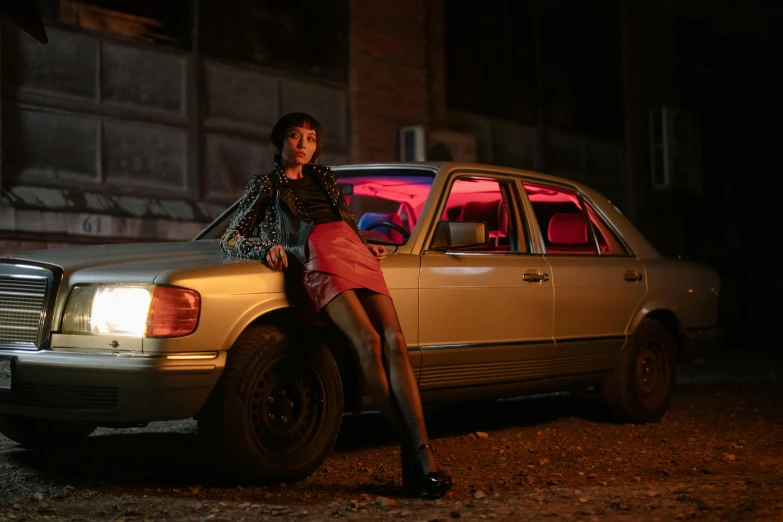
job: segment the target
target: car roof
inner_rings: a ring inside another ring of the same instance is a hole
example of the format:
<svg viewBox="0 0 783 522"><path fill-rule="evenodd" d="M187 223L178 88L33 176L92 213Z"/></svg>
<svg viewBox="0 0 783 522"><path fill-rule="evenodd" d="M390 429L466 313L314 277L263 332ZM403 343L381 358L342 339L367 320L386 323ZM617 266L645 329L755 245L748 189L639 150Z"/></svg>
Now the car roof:
<svg viewBox="0 0 783 522"><path fill-rule="evenodd" d="M588 191L592 191L589 187L570 179L525 169L474 162L415 162L393 161L394 162L358 163L336 165L329 167L335 171L348 170L365 168L370 169L396 168L403 169L428 170L434 172L441 170L463 170L490 171L497 173L527 177L549 182L568 185Z"/></svg>

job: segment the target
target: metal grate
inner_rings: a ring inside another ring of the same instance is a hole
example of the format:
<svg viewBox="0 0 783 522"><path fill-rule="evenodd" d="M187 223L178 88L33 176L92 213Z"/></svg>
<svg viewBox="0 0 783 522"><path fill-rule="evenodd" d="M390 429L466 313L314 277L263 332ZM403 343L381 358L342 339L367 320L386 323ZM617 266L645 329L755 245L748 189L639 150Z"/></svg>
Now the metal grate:
<svg viewBox="0 0 783 522"><path fill-rule="evenodd" d="M119 401L119 393L117 387L112 387L77 385L66 385L24 382L15 382L10 393L0 394L0 403L39 408L77 410L110 411L117 408Z"/></svg>
<svg viewBox="0 0 783 522"><path fill-rule="evenodd" d="M0 276L0 345L13 345L20 348L36 348L45 305L47 282L46 278L20 278Z"/></svg>

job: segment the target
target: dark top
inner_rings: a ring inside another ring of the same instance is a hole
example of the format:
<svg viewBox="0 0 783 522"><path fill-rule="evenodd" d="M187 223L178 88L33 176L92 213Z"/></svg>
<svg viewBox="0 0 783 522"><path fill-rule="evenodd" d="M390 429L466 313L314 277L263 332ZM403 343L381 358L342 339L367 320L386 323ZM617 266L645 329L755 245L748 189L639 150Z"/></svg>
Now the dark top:
<svg viewBox="0 0 783 522"><path fill-rule="evenodd" d="M322 189L312 176L304 175L302 178L297 180L289 179L291 185L297 196L305 208L309 218L313 220L313 225L329 223L342 220L340 216L331 205L326 193Z"/></svg>

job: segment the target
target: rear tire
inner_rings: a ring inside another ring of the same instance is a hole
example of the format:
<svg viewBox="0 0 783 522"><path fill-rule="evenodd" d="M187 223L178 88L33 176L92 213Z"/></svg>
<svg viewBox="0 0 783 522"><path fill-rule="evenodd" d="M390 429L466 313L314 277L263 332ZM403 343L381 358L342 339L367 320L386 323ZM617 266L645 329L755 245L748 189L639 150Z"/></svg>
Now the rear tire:
<svg viewBox="0 0 783 522"><path fill-rule="evenodd" d="M638 326L633 335L632 342L620 355L616 368L603 384L602 395L619 420L628 422L641 423L657 422L664 416L670 405L673 395L675 376L675 363L676 343L672 334L658 321L651 319L645 319Z"/></svg>
<svg viewBox="0 0 783 522"><path fill-rule="evenodd" d="M19 444L29 448L43 449L77 443L86 438L97 428L93 425L29 417L7 415L0 417L0 432L6 437Z"/></svg>
<svg viewBox="0 0 783 522"><path fill-rule="evenodd" d="M222 477L268 483L294 481L308 476L322 463L332 449L340 428L343 409L343 392L339 369L330 351L313 337L284 330L277 326L266 325L252 327L242 334L230 351L226 367L216 387L198 418L198 427L205 455Z"/></svg>

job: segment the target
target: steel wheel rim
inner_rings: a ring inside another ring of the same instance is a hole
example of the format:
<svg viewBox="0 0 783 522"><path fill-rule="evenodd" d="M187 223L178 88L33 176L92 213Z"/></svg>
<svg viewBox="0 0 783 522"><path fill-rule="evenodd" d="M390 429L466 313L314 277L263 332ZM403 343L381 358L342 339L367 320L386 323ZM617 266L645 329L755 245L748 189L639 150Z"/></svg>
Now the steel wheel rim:
<svg viewBox="0 0 783 522"><path fill-rule="evenodd" d="M642 346L637 356L636 363L635 385L637 395L642 404L649 409L656 409L667 395L671 371L665 347L657 340L648 340Z"/></svg>
<svg viewBox="0 0 783 522"><path fill-rule="evenodd" d="M320 372L313 366L291 357L281 357L271 362L258 376L252 391L250 413L250 425L254 438L260 449L275 458L297 453L314 441L320 433L325 421L325 384Z"/></svg>

